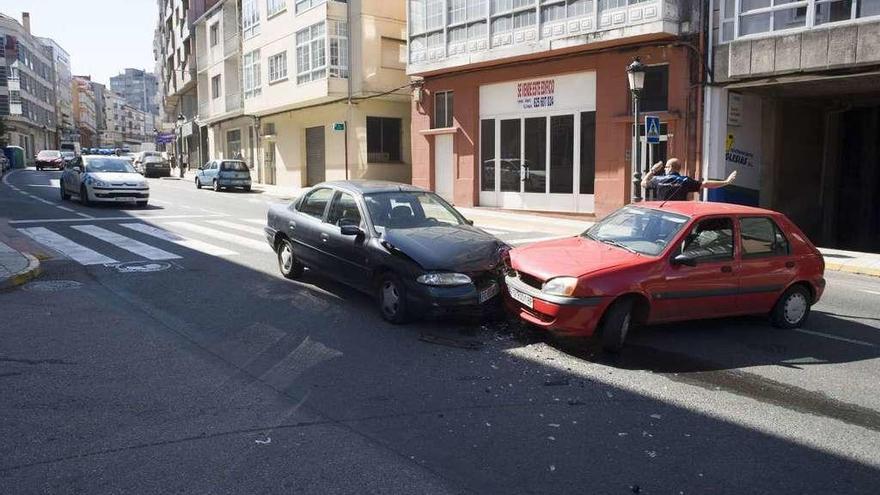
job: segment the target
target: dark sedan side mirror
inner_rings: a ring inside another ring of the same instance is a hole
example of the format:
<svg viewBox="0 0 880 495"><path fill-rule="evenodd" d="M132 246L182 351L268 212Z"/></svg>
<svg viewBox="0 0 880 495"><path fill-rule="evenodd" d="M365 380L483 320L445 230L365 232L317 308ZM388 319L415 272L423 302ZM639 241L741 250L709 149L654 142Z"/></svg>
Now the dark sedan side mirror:
<svg viewBox="0 0 880 495"><path fill-rule="evenodd" d="M672 264L676 266L688 266L693 267L697 265L697 259L685 253L681 253L672 258Z"/></svg>
<svg viewBox="0 0 880 495"><path fill-rule="evenodd" d="M359 226L351 224L347 224L340 227L341 234L347 236L358 236L363 234L363 232Z"/></svg>

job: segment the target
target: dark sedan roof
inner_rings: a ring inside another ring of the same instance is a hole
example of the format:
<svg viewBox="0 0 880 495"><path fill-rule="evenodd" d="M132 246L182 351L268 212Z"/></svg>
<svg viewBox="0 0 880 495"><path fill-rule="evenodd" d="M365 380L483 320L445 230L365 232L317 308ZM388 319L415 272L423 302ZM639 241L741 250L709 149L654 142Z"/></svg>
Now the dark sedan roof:
<svg viewBox="0 0 880 495"><path fill-rule="evenodd" d="M368 180L345 180L343 181L330 181L318 184L314 188L325 186L338 188L347 190L361 195L375 193L404 191L425 192L425 190L413 185L388 181Z"/></svg>

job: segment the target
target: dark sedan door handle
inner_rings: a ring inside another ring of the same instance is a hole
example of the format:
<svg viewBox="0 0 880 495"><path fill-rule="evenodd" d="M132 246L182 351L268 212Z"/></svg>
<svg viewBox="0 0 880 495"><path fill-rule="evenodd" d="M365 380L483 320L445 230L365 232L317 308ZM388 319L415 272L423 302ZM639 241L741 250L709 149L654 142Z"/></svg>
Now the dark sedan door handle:
<svg viewBox="0 0 880 495"><path fill-rule="evenodd" d="M292 221L289 221L288 226L291 231L294 231L296 228L296 222Z"/></svg>
<svg viewBox="0 0 880 495"><path fill-rule="evenodd" d="M733 271L731 266L724 266L720 268L723 273L732 273L732 271Z"/></svg>
<svg viewBox="0 0 880 495"><path fill-rule="evenodd" d="M327 242L329 239L329 234L325 233L322 233L320 237L323 242Z"/></svg>
<svg viewBox="0 0 880 495"><path fill-rule="evenodd" d="M789 261L785 263L785 267L788 268L794 268L795 266L795 262L793 261Z"/></svg>

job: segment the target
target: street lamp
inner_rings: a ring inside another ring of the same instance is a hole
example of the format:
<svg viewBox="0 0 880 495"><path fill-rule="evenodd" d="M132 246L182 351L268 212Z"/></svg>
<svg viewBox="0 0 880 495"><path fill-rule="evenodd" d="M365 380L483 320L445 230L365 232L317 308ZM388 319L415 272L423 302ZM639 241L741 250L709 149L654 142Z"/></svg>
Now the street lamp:
<svg viewBox="0 0 880 495"><path fill-rule="evenodd" d="M179 140L178 141L178 156L177 158L179 174L182 179L184 176L182 155L183 151L183 136L182 129L186 119L182 113L180 113L177 118L177 123Z"/></svg>
<svg viewBox="0 0 880 495"><path fill-rule="evenodd" d="M633 133L634 139L631 159L632 177L633 184L631 197L633 202L640 202L642 199L641 184L641 174L639 156L640 146L639 137L639 98L644 87L645 73L645 66L640 61L637 56L626 69L630 91L632 96L632 102L634 118L633 127Z"/></svg>

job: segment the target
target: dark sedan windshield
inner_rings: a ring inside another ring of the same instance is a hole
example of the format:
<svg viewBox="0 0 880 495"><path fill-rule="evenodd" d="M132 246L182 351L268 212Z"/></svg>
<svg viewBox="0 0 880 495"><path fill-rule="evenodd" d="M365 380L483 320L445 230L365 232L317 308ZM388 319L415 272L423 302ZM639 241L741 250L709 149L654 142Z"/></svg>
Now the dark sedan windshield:
<svg viewBox="0 0 880 495"><path fill-rule="evenodd" d="M460 225L465 222L464 218L435 194L427 192L411 191L397 191L393 192L366 194L364 198L375 228L400 229L426 227L441 225Z"/></svg>
<svg viewBox="0 0 880 495"><path fill-rule="evenodd" d="M586 231L582 236L619 247L634 252L649 255L656 255L663 251L665 247L678 233L690 218L682 215L651 209L635 207L625 207L610 215Z"/></svg>
<svg viewBox="0 0 880 495"><path fill-rule="evenodd" d="M106 172L129 173L136 173L129 160L118 158L111 158L90 158L85 163L85 171L90 172Z"/></svg>

